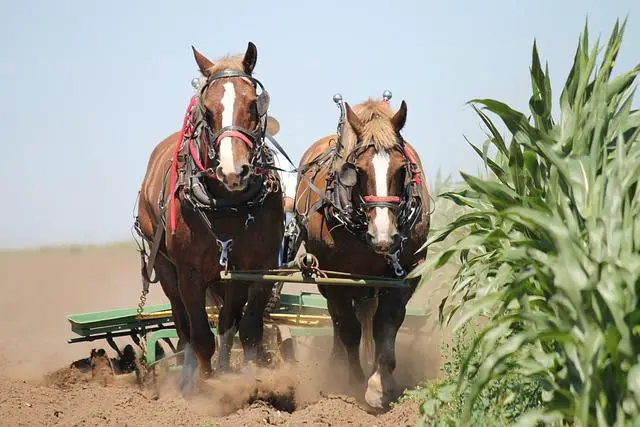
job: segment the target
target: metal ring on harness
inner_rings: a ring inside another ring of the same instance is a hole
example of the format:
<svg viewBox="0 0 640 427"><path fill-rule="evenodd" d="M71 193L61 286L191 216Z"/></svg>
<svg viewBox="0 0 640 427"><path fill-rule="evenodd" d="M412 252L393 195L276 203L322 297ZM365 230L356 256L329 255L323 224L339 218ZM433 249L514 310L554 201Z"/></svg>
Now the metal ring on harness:
<svg viewBox="0 0 640 427"><path fill-rule="evenodd" d="M320 273L319 268L319 262L315 255L306 252L301 254L296 261L298 267L302 273L306 277L312 277L314 273L316 274Z"/></svg>

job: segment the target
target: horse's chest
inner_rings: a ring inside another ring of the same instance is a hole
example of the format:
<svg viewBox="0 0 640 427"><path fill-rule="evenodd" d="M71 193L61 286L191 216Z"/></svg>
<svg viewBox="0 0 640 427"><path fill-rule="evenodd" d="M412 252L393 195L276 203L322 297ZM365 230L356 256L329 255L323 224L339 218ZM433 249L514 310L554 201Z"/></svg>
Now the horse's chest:
<svg viewBox="0 0 640 427"><path fill-rule="evenodd" d="M378 275L383 276L389 274L389 267L383 256L374 253L368 246L357 241L344 242L333 245L327 245L325 241L319 240L311 240L306 243L306 250L315 255L319 262L321 269L346 272L355 274Z"/></svg>
<svg viewBox="0 0 640 427"><path fill-rule="evenodd" d="M283 225L274 221L266 215L255 215L239 213L234 216L218 217L208 216L207 222L195 216L185 217L185 226L182 233L173 240L171 251L174 257L182 264L201 271L207 276L215 277L224 266L231 268L257 268L268 264L269 267L275 266L280 242L283 232Z"/></svg>

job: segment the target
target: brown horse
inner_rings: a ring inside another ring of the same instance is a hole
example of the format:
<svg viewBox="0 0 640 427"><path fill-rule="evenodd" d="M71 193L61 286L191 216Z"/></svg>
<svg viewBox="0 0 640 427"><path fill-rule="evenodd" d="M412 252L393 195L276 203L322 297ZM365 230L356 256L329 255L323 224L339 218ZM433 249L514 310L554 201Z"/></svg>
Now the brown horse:
<svg viewBox="0 0 640 427"><path fill-rule="evenodd" d="M250 42L244 56L228 57L212 62L193 48L195 60L202 74L198 91L192 99L181 132L176 132L158 144L151 154L140 192L137 228L152 247L148 265L143 253L143 279L148 283L152 268L171 304L175 324L180 342L184 347L184 362L181 388L184 392L192 389L198 365L202 376L207 377L212 373L211 360L215 351L215 338L211 330L205 309L206 300L221 305L218 324L219 348L216 370L228 370L234 334L239 331L246 361L262 362L263 312L270 296L271 284L245 282L225 283L220 281L220 272L225 268L254 269L276 268L278 264L277 256L283 233L283 200L277 175L273 169L273 152L264 144L265 133L275 134L278 128L277 121L267 116L268 96L261 83L251 75L257 60L256 46ZM157 245L158 257L153 253Z"/></svg>
<svg viewBox="0 0 640 427"><path fill-rule="evenodd" d="M352 108L345 102L346 120L342 136L331 135L317 141L304 153L298 169L304 177L298 183L295 210L296 220L301 226L301 240L305 242L306 250L316 256L322 269L388 277L402 277L425 256L414 254L426 240L429 230L429 191L417 152L399 135L406 121L407 106L404 100L395 115L386 101L369 100ZM365 399L373 407L383 408L394 398L395 338L406 314L406 306L417 285L417 280L410 280L409 287L379 289L329 285L317 286L327 300L334 330L333 360L340 360L346 348L351 383L364 383L364 373L360 363L359 346L364 332L365 351L370 351L372 338L375 343L372 374L368 381Z"/></svg>

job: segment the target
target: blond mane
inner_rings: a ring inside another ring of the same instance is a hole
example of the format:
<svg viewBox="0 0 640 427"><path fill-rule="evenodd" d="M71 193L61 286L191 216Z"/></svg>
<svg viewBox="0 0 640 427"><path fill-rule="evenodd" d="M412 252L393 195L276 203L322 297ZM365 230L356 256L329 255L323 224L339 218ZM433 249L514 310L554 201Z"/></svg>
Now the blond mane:
<svg viewBox="0 0 640 427"><path fill-rule="evenodd" d="M238 71L244 71L243 60L245 55L241 54L236 54L234 55L228 55L212 61L214 65L210 67L206 70L209 74L213 74L226 69L230 69Z"/></svg>
<svg viewBox="0 0 640 427"><path fill-rule="evenodd" d="M394 112L386 101L380 100L369 99L352 107L353 111L363 124L362 141L372 141L377 150L386 150L392 148L397 142L397 137L391 120L394 114ZM344 129L342 153L343 157L352 151L357 142L357 136L346 120L346 125Z"/></svg>

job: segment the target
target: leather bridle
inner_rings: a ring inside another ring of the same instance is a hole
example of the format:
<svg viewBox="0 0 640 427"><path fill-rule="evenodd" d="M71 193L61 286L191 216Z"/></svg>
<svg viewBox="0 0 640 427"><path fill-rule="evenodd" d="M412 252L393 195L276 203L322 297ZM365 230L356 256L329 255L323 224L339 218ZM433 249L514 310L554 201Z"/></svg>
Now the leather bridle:
<svg viewBox="0 0 640 427"><path fill-rule="evenodd" d="M269 105L269 95L260 81L252 76L242 71L226 69L209 76L199 89L198 100L195 111L195 137L203 138L207 145L208 158L217 163L218 159L216 148L222 139L228 137L235 137L244 143L253 153L251 165L259 169L264 168L264 143L267 121L267 113ZM204 103L206 92L215 81L228 78L241 78L250 81L255 89L260 89L260 93L256 97L256 110L258 118L258 123L254 129L248 129L236 125L226 126L214 131L207 119L209 112ZM204 168L205 164L201 163L201 170L211 177L215 177L214 167Z"/></svg>
<svg viewBox="0 0 640 427"><path fill-rule="evenodd" d="M340 210L349 211L349 220L345 222L345 226L353 233L364 235L368 227L367 211L373 208L388 208L395 211L400 234L404 237L415 224L420 216L422 204L416 187L420 184L420 175L415 159L411 159L404 147L404 141L398 136L398 141L392 149L399 151L404 158L405 178L402 195L398 196L379 196L366 194L355 197L353 190L356 186L358 173L356 163L359 156L370 148L375 148L375 144L371 142L365 143L358 143L354 149L346 156L345 161L340 171L330 178L330 185L335 193L334 200L339 203ZM338 216L344 217L344 213Z"/></svg>
<svg viewBox="0 0 640 427"><path fill-rule="evenodd" d="M279 180L272 170L273 155L265 143L269 97L261 82L243 71L226 69L208 76L192 99L192 104L188 111L185 125L184 144L188 144L185 157L186 163L184 178L184 187L185 196L198 211L227 211L236 212L243 206L250 209L259 208L269 193L279 191ZM251 82L256 90L260 89L255 102L258 122L254 130L235 125L227 126L214 130L209 121L210 114L204 102L207 91L216 80L240 77ZM236 137L252 151L251 165L254 171L246 190L239 194L218 198L211 195L203 181L203 178L218 180L215 169L220 160L216 148L224 137ZM206 144L206 155L213 165L201 160L203 144Z"/></svg>

